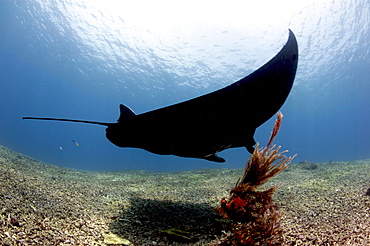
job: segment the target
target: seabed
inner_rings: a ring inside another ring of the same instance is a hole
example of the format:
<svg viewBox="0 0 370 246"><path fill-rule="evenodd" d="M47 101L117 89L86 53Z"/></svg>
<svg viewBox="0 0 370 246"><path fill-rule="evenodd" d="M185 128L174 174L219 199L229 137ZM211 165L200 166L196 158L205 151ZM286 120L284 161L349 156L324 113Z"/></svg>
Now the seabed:
<svg viewBox="0 0 370 246"><path fill-rule="evenodd" d="M207 245L220 235L226 222L213 210L220 205L220 200L224 197L228 197L237 180L243 175L244 169L202 169L191 171L171 173L157 173L142 171L90 172L63 168L47 164L0 146L0 245ZM281 226L284 230L284 245L370 245L370 196L366 194L370 187L370 159L357 161L318 163L304 162L292 164L264 186L268 188L275 184L282 184L275 194L274 199L284 214L281 220Z"/></svg>

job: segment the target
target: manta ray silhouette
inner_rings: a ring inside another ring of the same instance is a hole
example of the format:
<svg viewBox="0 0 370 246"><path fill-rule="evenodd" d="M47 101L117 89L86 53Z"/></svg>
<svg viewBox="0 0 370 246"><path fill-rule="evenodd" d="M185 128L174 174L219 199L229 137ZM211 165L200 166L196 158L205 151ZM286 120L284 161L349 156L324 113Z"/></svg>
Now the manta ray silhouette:
<svg viewBox="0 0 370 246"><path fill-rule="evenodd" d="M51 120L77 122L102 125L106 126L106 138L118 147L127 147L140 148L156 154L167 155L173 155L184 157L200 158L217 162L226 162L216 154L225 149L244 146L251 154L254 149L255 141L253 136L257 128L273 116L281 107L287 98L292 87L296 72L298 60L298 45L293 32L289 29L289 37L287 42L278 54L256 71L244 78L226 87L208 94L183 102L162 108L137 115L128 107L120 104L120 115L117 123L109 123L68 119L29 117L23 117L23 119Z"/></svg>

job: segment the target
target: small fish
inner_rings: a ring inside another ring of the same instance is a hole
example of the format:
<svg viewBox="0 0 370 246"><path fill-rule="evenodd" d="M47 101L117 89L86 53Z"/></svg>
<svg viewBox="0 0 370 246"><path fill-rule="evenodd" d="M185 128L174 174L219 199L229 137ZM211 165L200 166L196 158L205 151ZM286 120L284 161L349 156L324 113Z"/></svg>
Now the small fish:
<svg viewBox="0 0 370 246"><path fill-rule="evenodd" d="M62 150L64 149L60 146L59 149Z"/></svg>
<svg viewBox="0 0 370 246"><path fill-rule="evenodd" d="M71 141L74 142L77 147L79 147L79 144L74 140Z"/></svg>

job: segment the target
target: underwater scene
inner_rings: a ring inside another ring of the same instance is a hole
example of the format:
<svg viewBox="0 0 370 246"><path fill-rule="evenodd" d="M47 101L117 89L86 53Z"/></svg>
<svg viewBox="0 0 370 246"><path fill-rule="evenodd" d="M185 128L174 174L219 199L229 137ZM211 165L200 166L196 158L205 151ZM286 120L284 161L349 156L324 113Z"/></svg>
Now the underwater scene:
<svg viewBox="0 0 370 246"><path fill-rule="evenodd" d="M370 68L370 1L323 0L241 1L223 2L205 1L31 0L5 0L0 3L0 239L0 245L295 245L370 245L370 80L367 74Z"/></svg>

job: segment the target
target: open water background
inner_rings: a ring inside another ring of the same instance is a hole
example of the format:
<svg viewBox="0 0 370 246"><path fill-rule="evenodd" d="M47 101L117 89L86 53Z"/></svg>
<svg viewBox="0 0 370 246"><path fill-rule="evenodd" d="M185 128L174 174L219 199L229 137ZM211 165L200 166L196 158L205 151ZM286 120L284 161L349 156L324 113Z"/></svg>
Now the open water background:
<svg viewBox="0 0 370 246"><path fill-rule="evenodd" d="M182 101L222 88L249 74L273 57L282 47L287 40L289 28L295 33L299 43L300 57L295 84L289 97L281 110L285 116L276 143L293 154L298 153L295 162L306 160L312 162L343 161L370 158L370 80L368 75L370 67L370 4L368 0L264 1L249 4L245 1L234 1L222 4L212 1L139 1L131 2L108 0L103 1L79 0L26 0L22 1L4 0L0 4L0 144L43 161L61 166L86 170L143 169L153 171L174 171L218 167L239 168L244 166L248 155L245 149L232 149L219 153L228 161L222 165L202 160L156 155L138 149L118 148L105 139L105 129L100 126L58 122L22 121L21 116L36 116L80 119L109 122L115 122L119 114L118 104L122 103L129 106L138 114ZM256 130L255 140L266 145L275 117ZM77 141L80 146L76 146L71 140Z"/></svg>

